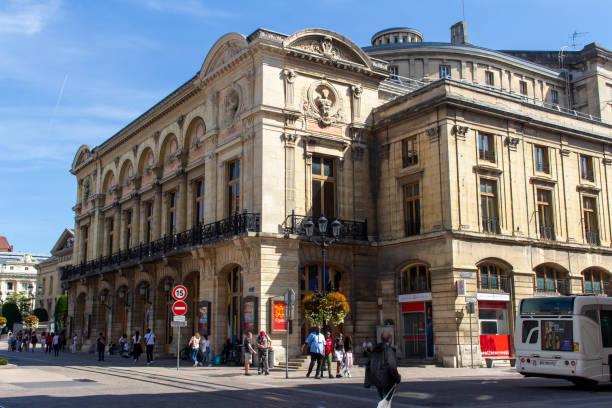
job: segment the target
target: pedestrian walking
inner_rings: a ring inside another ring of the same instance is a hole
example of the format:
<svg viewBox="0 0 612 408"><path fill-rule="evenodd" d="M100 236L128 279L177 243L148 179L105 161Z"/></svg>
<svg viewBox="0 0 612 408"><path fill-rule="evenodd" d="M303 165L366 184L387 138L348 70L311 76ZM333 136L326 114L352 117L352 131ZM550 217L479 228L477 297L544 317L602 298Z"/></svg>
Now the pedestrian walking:
<svg viewBox="0 0 612 408"><path fill-rule="evenodd" d="M49 332L46 337L46 353L52 354L51 353L53 349L53 333Z"/></svg>
<svg viewBox="0 0 612 408"><path fill-rule="evenodd" d="M252 345L252 332L248 331L245 338L243 343L244 349L244 360L245 376L250 376L249 369L250 366L253 362L253 355L255 354L255 350Z"/></svg>
<svg viewBox="0 0 612 408"><path fill-rule="evenodd" d="M7 349L9 352L13 351L13 347L14 337L13 333L9 331L8 336L8 349Z"/></svg>
<svg viewBox="0 0 612 408"><path fill-rule="evenodd" d="M105 337L103 333L99 333L99 335L96 341L97 350L98 354L98 361L104 361L104 353L106 345L106 341Z"/></svg>
<svg viewBox="0 0 612 408"><path fill-rule="evenodd" d="M372 384L376 387L381 399L391 400L395 391L398 387L401 380L401 376L398 372L397 368L396 351L391 345L392 335L387 332L383 332L381 336L381 343L378 343L371 354L366 367L364 386L368 389Z"/></svg>
<svg viewBox="0 0 612 408"><path fill-rule="evenodd" d="M61 351L65 351L66 344L66 340L65 331L62 331L60 334L60 345Z"/></svg>
<svg viewBox="0 0 612 408"><path fill-rule="evenodd" d="M210 342L208 338L208 334L206 334L202 337L201 342L202 362L201 364L204 365L212 366L212 363L210 357Z"/></svg>
<svg viewBox="0 0 612 408"><path fill-rule="evenodd" d="M344 363L344 357L345 353L344 340L342 334L343 333L339 333L335 341L335 349L334 351L337 363L336 366L336 378L342 378L341 370Z"/></svg>
<svg viewBox="0 0 612 408"><path fill-rule="evenodd" d="M191 338L189 342L189 346L191 351L191 358L193 362L193 367L199 366L198 365L198 354L200 347L200 342L201 340L200 335L197 331Z"/></svg>
<svg viewBox="0 0 612 408"><path fill-rule="evenodd" d="M259 363L258 366L258 375L265 373L265 375L269 375L268 353L271 345L271 340L267 334L262 330L259 335L256 339L256 348L258 352Z"/></svg>
<svg viewBox="0 0 612 408"><path fill-rule="evenodd" d="M38 343L38 339L36 334L34 331L31 336L32 352L34 352L37 344Z"/></svg>
<svg viewBox="0 0 612 408"><path fill-rule="evenodd" d="M315 378L318 379L322 377L322 360L325 347L325 338L323 334L321 334L321 329L318 325L312 333L311 333L305 341L304 345L309 347L311 361L309 367L306 377L310 377L313 367L316 362L316 367Z"/></svg>
<svg viewBox="0 0 612 408"><path fill-rule="evenodd" d="M373 350L373 345L367 336L364 340L362 344L363 357L369 357Z"/></svg>
<svg viewBox="0 0 612 408"><path fill-rule="evenodd" d="M128 350L129 352L129 346L128 341L127 334L124 333L120 338L118 342L119 344L120 349L119 354L123 357L125 357L124 352L125 354Z"/></svg>
<svg viewBox="0 0 612 408"><path fill-rule="evenodd" d="M353 366L353 345L352 338L351 336L347 336L344 342L345 356L345 366L344 373L345 377L351 378L351 374L350 371Z"/></svg>
<svg viewBox="0 0 612 408"><path fill-rule="evenodd" d="M142 353L142 346L141 344L142 338L140 335L139 331L136 331L134 336L132 338L132 352L135 364L139 359L139 357Z"/></svg>
<svg viewBox="0 0 612 408"><path fill-rule="evenodd" d="M78 350L78 335L75 334L73 337L72 341L71 350L72 353L76 353Z"/></svg>
<svg viewBox="0 0 612 408"><path fill-rule="evenodd" d="M323 377L323 373L327 368L329 378L334 378L332 374L332 358L333 360L332 349L333 342L332 340L330 331L326 331L325 336L325 344L323 362L323 369L321 374Z"/></svg>
<svg viewBox="0 0 612 408"><path fill-rule="evenodd" d="M155 335L151 330L149 327L144 337L145 338L146 348L147 365L149 365L153 363L154 362L153 358L153 354L155 343Z"/></svg>
<svg viewBox="0 0 612 408"><path fill-rule="evenodd" d="M28 331L26 331L23 336L23 349L26 353L27 352L29 351L30 341L30 335Z"/></svg>
<svg viewBox="0 0 612 408"><path fill-rule="evenodd" d="M59 356L60 346L60 336L59 334L55 334L52 338L52 342L53 346L54 356L57 357Z"/></svg>

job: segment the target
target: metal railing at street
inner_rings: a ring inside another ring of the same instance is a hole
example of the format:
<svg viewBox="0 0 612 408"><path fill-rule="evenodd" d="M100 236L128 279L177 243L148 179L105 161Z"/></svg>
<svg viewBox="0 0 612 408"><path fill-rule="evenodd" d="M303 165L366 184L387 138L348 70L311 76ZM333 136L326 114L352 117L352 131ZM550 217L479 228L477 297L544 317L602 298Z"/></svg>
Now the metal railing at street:
<svg viewBox="0 0 612 408"><path fill-rule="evenodd" d="M135 266L139 264L154 262L166 257L179 254L193 248L231 239L235 236L250 232L260 232L260 213L250 213L245 211L219 221L208 224L197 225L190 229L176 234L168 234L157 240L146 243L142 243L134 247L119 251L107 256L103 256L79 265L69 265L62 268L61 281L71 281L89 276Z"/></svg>

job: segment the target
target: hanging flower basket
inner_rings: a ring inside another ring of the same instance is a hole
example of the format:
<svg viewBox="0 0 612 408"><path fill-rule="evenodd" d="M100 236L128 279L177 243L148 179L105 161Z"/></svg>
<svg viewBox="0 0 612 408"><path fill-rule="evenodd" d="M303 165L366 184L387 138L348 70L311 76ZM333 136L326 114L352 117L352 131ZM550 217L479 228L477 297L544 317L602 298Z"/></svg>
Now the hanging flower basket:
<svg viewBox="0 0 612 408"><path fill-rule="evenodd" d="M0 315L0 329L2 329L6 326L7 322L7 319L5 317L1 317Z"/></svg>
<svg viewBox="0 0 612 408"><path fill-rule="evenodd" d="M311 325L323 327L329 322L338 325L342 323L349 312L350 308L345 296L338 292L332 292L323 297L319 293L314 293L306 296L303 301L304 316L308 319Z"/></svg>
<svg viewBox="0 0 612 408"><path fill-rule="evenodd" d="M25 326L29 329L34 329L38 328L39 323L39 319L34 315L30 315L25 318L24 321Z"/></svg>

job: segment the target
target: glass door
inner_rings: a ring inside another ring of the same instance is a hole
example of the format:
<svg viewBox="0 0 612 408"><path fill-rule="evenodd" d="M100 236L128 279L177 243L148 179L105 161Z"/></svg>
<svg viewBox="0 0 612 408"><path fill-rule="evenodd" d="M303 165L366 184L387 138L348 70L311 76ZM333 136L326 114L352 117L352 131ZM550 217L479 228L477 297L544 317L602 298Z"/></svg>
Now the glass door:
<svg viewBox="0 0 612 408"><path fill-rule="evenodd" d="M406 359L426 359L426 331L425 312L409 312L403 314L404 332L403 338L404 340L404 353Z"/></svg>

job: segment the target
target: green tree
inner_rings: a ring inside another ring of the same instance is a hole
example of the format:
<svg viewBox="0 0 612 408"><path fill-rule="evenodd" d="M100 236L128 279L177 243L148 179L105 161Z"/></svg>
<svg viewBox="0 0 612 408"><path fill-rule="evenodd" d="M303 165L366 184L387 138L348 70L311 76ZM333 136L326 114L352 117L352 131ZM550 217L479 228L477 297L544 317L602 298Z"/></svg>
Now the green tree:
<svg viewBox="0 0 612 408"><path fill-rule="evenodd" d="M68 295L63 295L58 298L55 307L54 314L56 325L57 331L60 331L64 329L66 325L66 319L68 312Z"/></svg>
<svg viewBox="0 0 612 408"><path fill-rule="evenodd" d="M33 298L29 296L26 292L22 291L23 292L13 292L8 296L6 301L9 302L15 303L18 307L22 315L30 315L32 310L32 304Z"/></svg>
<svg viewBox="0 0 612 408"><path fill-rule="evenodd" d="M23 319L22 315L16 303L12 301L5 301L2 306L2 314L7 320L7 326L11 331L14 323L21 323Z"/></svg>
<svg viewBox="0 0 612 408"><path fill-rule="evenodd" d="M41 322L45 322L49 321L49 319L48 312L43 308L37 308L33 310L32 314L36 316Z"/></svg>

